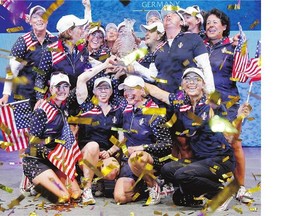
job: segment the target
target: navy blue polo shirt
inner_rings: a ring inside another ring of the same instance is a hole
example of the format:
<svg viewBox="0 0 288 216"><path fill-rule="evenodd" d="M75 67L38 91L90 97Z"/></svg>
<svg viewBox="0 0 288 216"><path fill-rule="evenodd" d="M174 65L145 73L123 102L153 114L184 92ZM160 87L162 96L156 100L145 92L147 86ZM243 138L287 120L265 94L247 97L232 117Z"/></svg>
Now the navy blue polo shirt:
<svg viewBox="0 0 288 216"><path fill-rule="evenodd" d="M172 105L177 115L178 120L183 124L184 129L189 131L186 135L192 151L194 158L199 159L211 158L217 156L228 156L233 157L233 151L230 145L222 133L218 132L214 132L210 129L209 122L209 117L210 105L205 103L207 97L202 97L200 101L196 105L194 110L190 103L179 103L179 95L172 93L169 96L169 101ZM196 122L195 118L191 118L191 112L202 119L201 124L200 122ZM215 111L215 115L221 115L221 109Z"/></svg>
<svg viewBox="0 0 288 216"><path fill-rule="evenodd" d="M81 117L88 118L92 119L92 125L79 125L79 135L78 133L79 140L79 144L80 148L84 147L88 142L93 141L97 142L99 145L101 150L108 150L113 144L109 140L112 135L118 139L118 132L111 130L112 127L117 128L122 127L122 110L118 107L111 105L111 109L105 116L100 106L96 106L92 109L88 111L81 114Z"/></svg>
<svg viewBox="0 0 288 216"><path fill-rule="evenodd" d="M12 47L11 51L11 55L18 58L26 61L27 63L19 72L18 76L25 76L28 80L28 84L21 84L17 85L14 93L15 100L19 100L15 96L18 95L22 96L21 99L26 98L26 99L30 98L30 102L33 107L36 102L36 97L34 89L36 76L36 71L34 67L38 68L40 62L43 58L48 44L50 44L57 41L57 37L52 35L51 33L46 32L42 45L38 40L33 31L31 31L19 37Z"/></svg>
<svg viewBox="0 0 288 216"><path fill-rule="evenodd" d="M194 62L194 58L207 52L206 46L204 45L203 40L198 34L192 33L186 33L180 32L174 39L170 47L167 40L162 47L158 49L155 55L155 64L158 71L157 78L167 82L166 83L160 82L156 82L157 86L162 89L169 92L175 92L178 90L181 83L181 78L184 70L189 67L197 67L196 63Z"/></svg>

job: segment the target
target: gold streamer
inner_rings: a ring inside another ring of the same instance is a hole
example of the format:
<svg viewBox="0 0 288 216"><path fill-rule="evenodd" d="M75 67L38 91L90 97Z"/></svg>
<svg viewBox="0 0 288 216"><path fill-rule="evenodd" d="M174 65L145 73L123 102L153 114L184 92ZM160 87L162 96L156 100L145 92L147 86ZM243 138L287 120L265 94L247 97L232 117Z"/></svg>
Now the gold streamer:
<svg viewBox="0 0 288 216"><path fill-rule="evenodd" d="M13 189L9 187L2 184L0 184L0 189L1 189L9 193L12 193L13 191Z"/></svg>
<svg viewBox="0 0 288 216"><path fill-rule="evenodd" d="M155 82L160 83L164 83L165 84L169 82L166 80L157 78L153 76L150 76L151 78L155 80Z"/></svg>
<svg viewBox="0 0 288 216"><path fill-rule="evenodd" d="M145 107L142 109L142 113L145 115L155 115L153 114L158 115L166 115L166 108L151 108Z"/></svg>
<svg viewBox="0 0 288 216"><path fill-rule="evenodd" d="M8 28L5 30L9 33L13 33L17 32L22 31L24 30L23 26L16 26L18 27Z"/></svg>
<svg viewBox="0 0 288 216"><path fill-rule="evenodd" d="M213 212L220 206L229 198L238 191L238 190L240 186L235 179L228 185L213 198L213 200L210 200L212 201L208 203L207 207L211 209L212 213Z"/></svg>
<svg viewBox="0 0 288 216"><path fill-rule="evenodd" d="M80 124L91 125L93 120L92 118L88 118L80 117L79 117L72 116L68 117L68 123L71 124Z"/></svg>
<svg viewBox="0 0 288 216"><path fill-rule="evenodd" d="M8 204L9 209L11 209L15 206L20 204L20 203L25 197L22 193L20 196L13 200L12 200L10 204Z"/></svg>

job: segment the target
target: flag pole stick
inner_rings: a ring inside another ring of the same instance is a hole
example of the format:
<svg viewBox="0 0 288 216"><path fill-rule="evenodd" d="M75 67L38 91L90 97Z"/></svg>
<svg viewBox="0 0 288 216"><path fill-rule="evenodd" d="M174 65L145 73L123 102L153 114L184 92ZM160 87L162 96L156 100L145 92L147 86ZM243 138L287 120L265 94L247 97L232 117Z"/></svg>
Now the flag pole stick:
<svg viewBox="0 0 288 216"><path fill-rule="evenodd" d="M250 95L252 90L252 86L253 82L251 82L249 86L248 95L246 101L246 103L249 103ZM242 124L244 124L245 119L246 118L242 119Z"/></svg>
<svg viewBox="0 0 288 216"><path fill-rule="evenodd" d="M249 101L252 88L252 86L253 82L251 82L249 88L248 94L246 102L247 104Z"/></svg>

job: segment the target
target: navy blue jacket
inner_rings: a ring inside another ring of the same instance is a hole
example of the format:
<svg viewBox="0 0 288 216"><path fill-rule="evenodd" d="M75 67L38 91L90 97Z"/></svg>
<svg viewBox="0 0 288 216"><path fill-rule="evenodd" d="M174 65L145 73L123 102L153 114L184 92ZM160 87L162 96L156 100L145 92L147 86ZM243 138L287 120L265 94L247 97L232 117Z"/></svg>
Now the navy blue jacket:
<svg viewBox="0 0 288 216"><path fill-rule="evenodd" d="M24 60L28 63L19 71L18 77L23 76L28 79L28 84L21 85L21 84L17 85L14 94L14 100L21 100L30 98L30 103L33 109L36 99L36 95L34 89L36 76L39 65L44 56L44 54L47 49L47 45L57 41L57 37L48 32L47 31L42 45L38 40L33 31L31 31L19 37L12 47L11 51L11 55L22 60Z"/></svg>
<svg viewBox="0 0 288 216"><path fill-rule="evenodd" d="M186 99L183 103L179 103L179 94L170 93L169 98L169 103L173 105L174 110L177 114L178 119L183 125L184 130L190 130L186 133L185 133L188 138L188 142L190 145L193 154L193 158L200 159L210 158L218 156L229 156L232 161L234 160L233 151L229 143L221 132L213 132L209 125L209 118L210 105L205 103L206 97L202 97L200 101L196 105L194 110L190 103L186 103ZM221 116L221 109L215 111L215 115ZM191 117L192 113L201 119L201 120ZM183 100L182 94L180 100Z"/></svg>

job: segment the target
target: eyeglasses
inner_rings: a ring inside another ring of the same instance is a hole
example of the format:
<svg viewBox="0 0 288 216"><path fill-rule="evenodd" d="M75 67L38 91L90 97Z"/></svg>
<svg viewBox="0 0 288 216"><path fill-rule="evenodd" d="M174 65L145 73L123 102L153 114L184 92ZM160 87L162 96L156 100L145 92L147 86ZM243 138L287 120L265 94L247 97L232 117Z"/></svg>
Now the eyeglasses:
<svg viewBox="0 0 288 216"><path fill-rule="evenodd" d="M54 85L54 89L55 87L59 92L61 89L66 90L71 87L70 86L70 85L66 83L59 85Z"/></svg>
<svg viewBox="0 0 288 216"><path fill-rule="evenodd" d="M101 87L96 87L96 90L101 91L106 91L112 88L109 86L99 86Z"/></svg>
<svg viewBox="0 0 288 216"><path fill-rule="evenodd" d="M185 76L183 79L183 80L185 83L189 83L189 82L193 81L193 83L197 83L202 81L202 79L200 77L196 76Z"/></svg>

